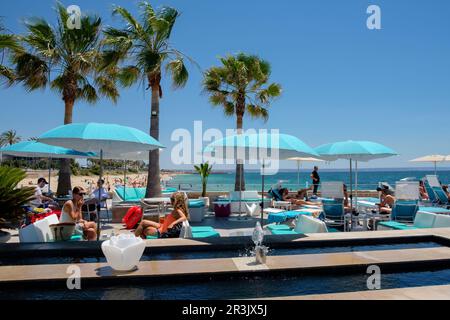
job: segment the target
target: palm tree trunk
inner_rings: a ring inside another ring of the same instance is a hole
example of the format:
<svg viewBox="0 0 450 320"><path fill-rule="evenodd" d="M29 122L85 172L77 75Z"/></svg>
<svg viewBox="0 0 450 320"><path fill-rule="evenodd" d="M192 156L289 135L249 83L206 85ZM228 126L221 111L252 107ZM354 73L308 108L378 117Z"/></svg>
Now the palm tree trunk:
<svg viewBox="0 0 450 320"><path fill-rule="evenodd" d="M70 159L60 159L60 165L58 182L57 195L67 195L71 189L71 176ZM64 99L65 103L64 125L72 123L73 109L75 100L67 98L68 99Z"/></svg>
<svg viewBox="0 0 450 320"><path fill-rule="evenodd" d="M235 185L235 191L245 191L245 183L244 170L244 166L245 165L237 163L239 164L236 164ZM243 114L238 114L237 117L237 133L240 134L243 132Z"/></svg>
<svg viewBox="0 0 450 320"><path fill-rule="evenodd" d="M147 183L146 197L150 198L155 197L161 196L160 175L159 150L158 149L149 152L148 182ZM151 87L152 91L151 108L150 134L154 139L159 140L159 111L160 89L160 85L159 81L153 82Z"/></svg>

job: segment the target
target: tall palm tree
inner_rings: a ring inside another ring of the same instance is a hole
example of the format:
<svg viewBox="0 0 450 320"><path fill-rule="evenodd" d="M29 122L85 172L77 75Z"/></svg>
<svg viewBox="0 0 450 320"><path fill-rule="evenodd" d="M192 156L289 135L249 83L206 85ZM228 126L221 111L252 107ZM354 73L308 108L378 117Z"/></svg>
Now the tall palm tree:
<svg viewBox="0 0 450 320"><path fill-rule="evenodd" d="M246 111L252 118L262 118L267 122L269 114L268 108L273 99L280 96L282 90L280 85L275 83L268 84L271 73L270 64L256 56L242 53L233 56L229 56L220 59L222 65L218 67L213 67L206 71L203 82L204 91L210 96L210 103L214 106L222 106L226 116L236 116L236 126L238 134L243 133L243 121ZM243 171L243 164L236 164L235 191L245 191L245 181Z"/></svg>
<svg viewBox="0 0 450 320"><path fill-rule="evenodd" d="M121 17L126 24L123 30L111 27L105 30L104 68L116 65L123 65L119 74L119 79L124 86L130 86L139 80L148 85L147 89L151 89L151 106L150 135L157 140L159 139L159 124L160 100L163 96L163 90L161 86L162 71L166 70L172 81L174 89L184 87L188 79L188 72L184 63L184 55L170 45L169 40L174 26L179 14L175 8L163 7L156 12L149 3L143 1L139 3L140 13L139 19L134 17L131 13L124 8L118 6L113 9L113 14ZM148 181L146 196L152 197L161 195L160 178L159 150L150 151L149 158Z"/></svg>
<svg viewBox="0 0 450 320"><path fill-rule="evenodd" d="M14 72L11 68L6 65L9 59L9 53L14 52L20 52L22 49L20 45L17 40L16 36L7 32L6 28L4 28L0 20L0 80L1 82L5 81L9 84L13 84L15 77Z"/></svg>
<svg viewBox="0 0 450 320"><path fill-rule="evenodd" d="M52 25L43 19L35 18L25 23L28 32L22 39L25 45L25 52L15 55L16 73L17 77L29 91L48 87L56 92L64 102L64 124L72 124L74 106L77 101L83 100L93 104L101 97L110 98L114 103L118 99L119 93L116 87L114 69L110 68L100 73L97 69L101 62L100 48L101 20L98 16L81 15L81 28L69 29L66 23L70 17L62 3L58 3L56 8L58 19L56 25ZM71 177L70 160L61 160L57 194L67 194L71 187Z"/></svg>
<svg viewBox="0 0 450 320"><path fill-rule="evenodd" d="M21 137L17 135L17 134L16 130L11 129L2 133L0 136L0 146L12 145L17 143L21 141Z"/></svg>

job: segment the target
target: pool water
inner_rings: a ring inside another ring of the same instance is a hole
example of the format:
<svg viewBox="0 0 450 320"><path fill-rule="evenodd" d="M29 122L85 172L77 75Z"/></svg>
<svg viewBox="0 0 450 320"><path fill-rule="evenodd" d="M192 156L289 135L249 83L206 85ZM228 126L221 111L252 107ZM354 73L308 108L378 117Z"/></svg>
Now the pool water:
<svg viewBox="0 0 450 320"><path fill-rule="evenodd" d="M88 287L83 290L83 283L81 290L69 290L64 288L52 287L43 289L31 288L24 289L20 288L0 289L0 296L4 299L26 299L31 300L52 299L125 300L138 300L142 299L165 300L248 299L265 297L266 298L274 297L361 291L367 290L367 283L368 275L363 273L355 274L334 275L336 274L313 276L272 276L237 278L209 281L191 281L162 284L130 284L111 287ZM450 284L450 269L444 269L433 271L393 273L382 273L381 280L381 289L386 289Z"/></svg>
<svg viewBox="0 0 450 320"><path fill-rule="evenodd" d="M284 256L291 255L314 254L334 253L364 251L391 250L414 249L420 249L441 247L443 246L435 242L417 242L415 243L399 243L371 245L337 246L302 248L278 248L269 250L269 256ZM225 250L203 251L190 251L163 253L144 254L140 261L176 260L195 259L211 259L224 258L247 257L253 255L253 248L250 247L239 250ZM0 257L0 265L26 265L49 264L91 263L106 262L105 257L83 257L79 258L58 256L60 257Z"/></svg>

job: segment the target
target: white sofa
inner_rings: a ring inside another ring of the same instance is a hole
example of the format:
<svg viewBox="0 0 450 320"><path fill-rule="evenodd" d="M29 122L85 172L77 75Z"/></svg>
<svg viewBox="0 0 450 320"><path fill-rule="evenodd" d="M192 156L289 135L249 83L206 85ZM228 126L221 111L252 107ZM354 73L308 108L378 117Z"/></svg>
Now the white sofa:
<svg viewBox="0 0 450 320"><path fill-rule="evenodd" d="M36 243L49 242L54 241L54 236L50 228L50 225L56 224L60 223L56 215L51 215L38 221L23 228L19 230L19 236L20 242Z"/></svg>
<svg viewBox="0 0 450 320"><path fill-rule="evenodd" d="M328 231L327 227L325 223L325 222L307 215L299 215L297 219L296 220L296 225L294 229L295 232L301 234L322 233L327 233Z"/></svg>

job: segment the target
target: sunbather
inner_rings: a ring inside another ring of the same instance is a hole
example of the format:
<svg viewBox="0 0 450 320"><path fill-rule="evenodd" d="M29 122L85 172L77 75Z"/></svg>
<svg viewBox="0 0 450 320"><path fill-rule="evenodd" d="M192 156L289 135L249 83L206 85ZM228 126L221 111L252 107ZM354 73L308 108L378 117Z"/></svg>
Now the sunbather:
<svg viewBox="0 0 450 320"><path fill-rule="evenodd" d="M380 199L380 204L378 204L380 208L379 210L381 215L382 214L391 214L392 212L392 208L395 202L395 197L393 191L388 188L390 187L384 186L376 189L379 192L381 192Z"/></svg>
<svg viewBox="0 0 450 320"><path fill-rule="evenodd" d="M173 207L173 211L165 217L163 224L157 223L152 221L144 220L140 223L138 227L135 231L135 236L146 238L146 236L155 236L159 238L178 238L180 235L182 224L184 221L188 220L188 210L186 204L186 199L184 193L175 193L171 198L171 203Z"/></svg>
<svg viewBox="0 0 450 320"><path fill-rule="evenodd" d="M95 241L97 237L97 227L96 223L83 220L82 217L82 211L81 209L84 203L84 197L86 194L85 190L81 187L75 187L72 192L72 200L67 201L64 205L62 211L60 219L60 223L74 223L77 225L76 228L82 231L85 238L91 241Z"/></svg>
<svg viewBox="0 0 450 320"><path fill-rule="evenodd" d="M450 202L450 194L448 185L443 185L442 188L443 190L446 194Z"/></svg>
<svg viewBox="0 0 450 320"><path fill-rule="evenodd" d="M289 190L285 188L284 188L280 190L280 193L282 197L282 201L284 201L291 202L292 204L300 206L305 205L317 205L317 203L306 201L302 199L298 199L297 197L293 197L289 195Z"/></svg>
<svg viewBox="0 0 450 320"><path fill-rule="evenodd" d="M419 181L419 185L420 199L423 200L429 200L429 196L427 192L423 181Z"/></svg>

